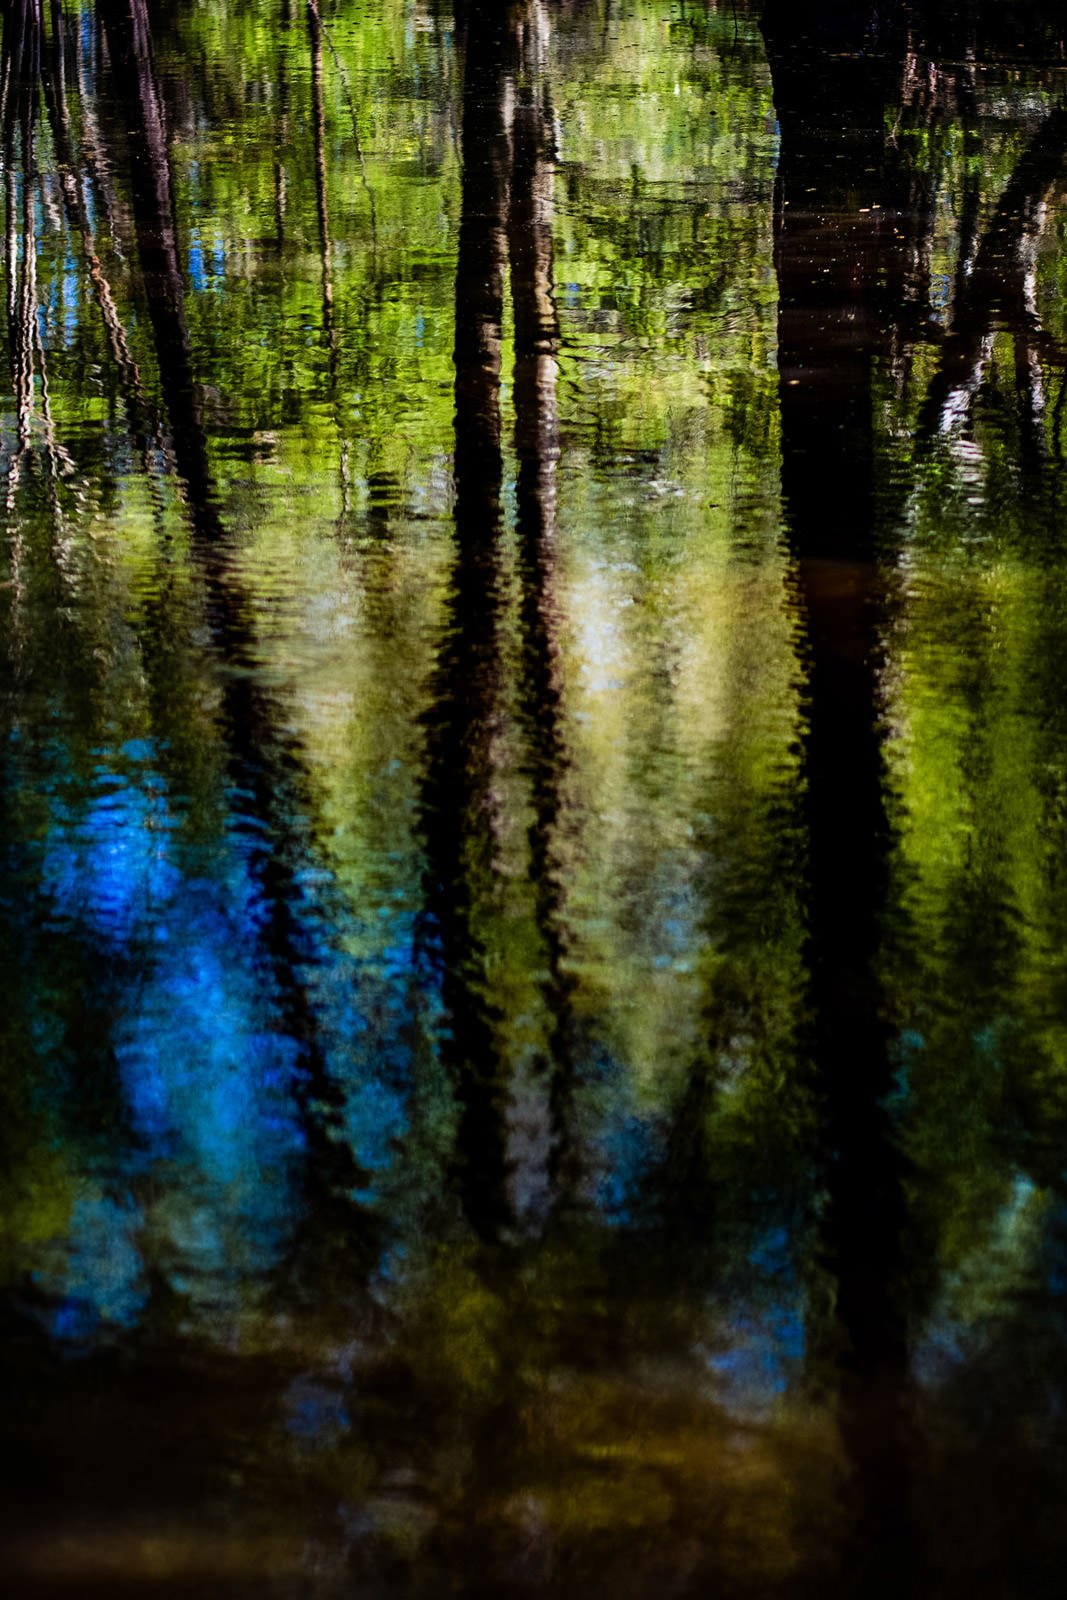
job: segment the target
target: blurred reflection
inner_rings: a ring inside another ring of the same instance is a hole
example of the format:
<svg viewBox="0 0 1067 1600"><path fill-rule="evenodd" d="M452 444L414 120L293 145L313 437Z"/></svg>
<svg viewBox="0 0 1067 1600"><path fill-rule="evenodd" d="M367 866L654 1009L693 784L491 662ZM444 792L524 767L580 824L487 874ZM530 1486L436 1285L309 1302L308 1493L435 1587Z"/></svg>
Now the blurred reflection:
<svg viewBox="0 0 1067 1600"><path fill-rule="evenodd" d="M843 1581L864 1594L898 1594L912 1585L911 1528L904 1449L907 1355L903 1273L904 1177L885 1105L893 1083L887 998L879 968L886 921L890 841L886 807L880 679L885 628L884 571L878 541L875 374L889 361L904 290L904 193L898 159L886 137L884 108L895 87L894 38L878 36L883 55L862 49L874 19L772 7L763 18L782 140L775 199L782 421L782 485L803 620L807 724L804 742L810 1041L824 1150L826 1195L823 1235L844 1351L840 1426L856 1472L855 1547Z"/></svg>
<svg viewBox="0 0 1067 1600"><path fill-rule="evenodd" d="M1063 545L1062 46L1051 7L783 6L574 5L256 0L177 7L141 0L42 6L4 6L0 85L8 341L0 418L0 1010L5 1414L19 1475L3 1531L5 1565L29 1593L549 1593L556 1596L1059 1593L1062 1468L1064 916L1059 884L1067 790Z"/></svg>
<svg viewBox="0 0 1067 1600"><path fill-rule="evenodd" d="M456 278L455 396L455 564L442 627L442 647L433 683L423 817L428 852L423 943L442 994L445 1059L459 1106L456 1153L464 1208L476 1232L490 1237L509 1220L511 1207L507 1193L506 1068L496 1030L497 1010L488 963L487 935L496 906L498 809L494 780L494 738L503 715L500 653L502 482L500 375L510 144L506 104L511 33L507 18L479 16L479 49L465 52L461 134L463 170Z"/></svg>
<svg viewBox="0 0 1067 1600"><path fill-rule="evenodd" d="M559 835L567 822L564 774L568 764L560 632L564 614L556 569L558 558L556 467L560 451L558 388L559 321L556 303L554 250L555 128L548 69L550 42L547 9L534 5L518 17L508 226L515 351L516 524L521 592L522 658L519 703L527 741L532 813L529 835L530 869L543 964L542 997L550 1022L544 1057L536 1069L548 1079L542 1138L548 1139L545 1189L561 1184L564 1194L578 1175L572 1120L578 1040L573 976L569 968L566 896L567 860ZM526 1205L536 1206L537 1178L528 1171Z"/></svg>
<svg viewBox="0 0 1067 1600"><path fill-rule="evenodd" d="M351 1195L365 1179L345 1137L345 1095L327 1061L306 976L318 957L314 933L301 916L300 875L310 847L305 833L306 789L299 752L279 726L281 712L256 676L257 655L248 597L237 574L218 507L186 323L184 285L178 259L166 116L153 61L149 17L142 0L101 8L112 65L123 94L137 248L177 472L181 478L192 526L192 551L202 573L210 641L223 673L220 711L235 832L241 836L243 866L252 894L239 935L244 944L253 933L270 976L279 1035L274 1072L289 1077L301 1116L302 1189L320 1218L341 1234L357 1225Z"/></svg>

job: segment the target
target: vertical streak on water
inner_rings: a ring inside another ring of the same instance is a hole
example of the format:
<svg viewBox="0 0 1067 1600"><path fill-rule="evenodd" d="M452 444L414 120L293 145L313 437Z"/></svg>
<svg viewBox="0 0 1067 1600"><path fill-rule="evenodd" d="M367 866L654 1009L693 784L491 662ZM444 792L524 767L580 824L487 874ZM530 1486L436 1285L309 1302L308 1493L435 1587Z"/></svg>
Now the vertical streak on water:
<svg viewBox="0 0 1067 1600"><path fill-rule="evenodd" d="M278 727L278 710L255 677L256 649L248 599L229 555L210 464L185 312L185 292L178 251L165 107L153 59L150 24L144 0L112 0L102 8L110 55L125 114L138 252L177 467L186 495L196 560L203 576L212 642L223 677L223 720L232 783L238 805L256 823L248 858L264 903L263 939L285 1031L297 1046L304 1075L302 1097L308 1156L305 1169L305 1192L316 1211L332 1215L340 1232L354 1223L349 1193L363 1180L342 1131L343 1091L327 1066L303 973L310 955L299 923L296 873L303 845L298 810L306 800L306 782L298 753Z"/></svg>
<svg viewBox="0 0 1067 1600"><path fill-rule="evenodd" d="M525 723L533 807L529 831L530 873L545 969L542 987L548 1018L549 1180L562 1186L561 1200L573 1175L570 1122L575 1050L572 986L566 970L565 898L561 854L567 750L564 732L557 587L556 470L560 450L557 390L559 322L555 298L553 237L555 140L550 86L546 73L549 19L542 0L535 0L517 18L517 91L512 130L512 160L508 230L515 345L514 388L522 654L521 712Z"/></svg>
<svg viewBox="0 0 1067 1600"><path fill-rule="evenodd" d="M109 350L119 375L130 433L140 446L145 472L149 474L148 441L153 428L139 369L131 353L129 339L113 291L99 257L79 175L83 160L86 168L94 167L87 151L79 152L71 120L66 72L67 28L60 0L53 0L51 34L43 60L44 89L53 143L68 220L80 236L88 274L106 334ZM94 185L99 186L100 173L93 172Z"/></svg>
<svg viewBox="0 0 1067 1600"><path fill-rule="evenodd" d="M892 1079L884 996L878 970L888 883L889 827L885 801L879 677L884 627L877 567L873 376L887 352L901 287L901 256L892 239L894 198L882 120L893 64L865 45L863 22L821 7L770 6L763 17L781 136L776 215L783 489L801 610L807 705L804 768L808 838L808 956L810 967L811 1047L822 1116L827 1195L824 1234L843 1352L838 1416L857 1501L854 1546L844 1554L847 1588L863 1596L907 1593L909 1525L905 1424L907 1393L906 1323L901 1298L903 1204L902 1175L884 1104Z"/></svg>
<svg viewBox="0 0 1067 1600"><path fill-rule="evenodd" d="M280 0L279 28L278 77L277 87L278 103L277 139L274 158L275 211L276 241L280 254L286 241L286 221L288 202L287 160L291 159L290 148L290 123L291 101L289 78L289 38L292 25L292 0Z"/></svg>
<svg viewBox="0 0 1067 1600"><path fill-rule="evenodd" d="M34 355L37 317L36 252L34 196L36 182L35 137L40 80L42 19L38 0L24 0L5 17L4 40L6 57L5 160L8 176L7 242L9 347L15 397L18 450L9 475L9 497L13 493L22 460L30 446L35 400ZM17 126L22 170L22 201L21 253L18 246L16 160L14 134Z"/></svg>
<svg viewBox="0 0 1067 1600"><path fill-rule="evenodd" d="M462 116L463 169L455 302L455 558L440 653L432 686L422 818L426 855L422 953L431 967L444 1011L443 1054L459 1110L456 1157L461 1204L473 1229L490 1240L508 1220L505 1085L499 1055L486 946L488 898L493 892L496 817L493 787L493 744L500 720L500 551L502 478L500 380L509 159L507 25L501 13L472 7L456 15L465 63Z"/></svg>
<svg viewBox="0 0 1067 1600"><path fill-rule="evenodd" d="M330 251L330 225L327 190L325 114L323 91L323 26L315 0L307 0L306 10L311 60L312 123L314 135L315 189L321 261L322 303L323 325L329 343L332 364L336 359L336 332L334 324L333 290Z"/></svg>

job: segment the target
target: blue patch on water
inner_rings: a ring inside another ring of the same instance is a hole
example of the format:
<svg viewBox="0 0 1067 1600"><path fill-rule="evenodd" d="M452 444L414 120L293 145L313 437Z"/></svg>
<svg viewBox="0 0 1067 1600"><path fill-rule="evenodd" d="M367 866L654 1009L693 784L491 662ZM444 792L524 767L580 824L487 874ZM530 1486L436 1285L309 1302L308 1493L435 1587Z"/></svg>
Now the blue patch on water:
<svg viewBox="0 0 1067 1600"><path fill-rule="evenodd" d="M776 1226L766 1232L749 1253L749 1262L761 1272L774 1277L791 1281L795 1276L789 1250L790 1236L786 1227Z"/></svg>
<svg viewBox="0 0 1067 1600"><path fill-rule="evenodd" d="M85 923L106 940L122 944L128 943L139 920L162 908L176 894L182 878L169 859L169 835L172 825L162 793L126 785L108 775L97 778L98 791L77 816L65 808L55 807L55 820L46 842L40 884L60 914Z"/></svg>
<svg viewBox="0 0 1067 1600"><path fill-rule="evenodd" d="M137 1238L142 1222L140 1212L130 1202L122 1203L107 1194L84 1193L75 1202L63 1244L52 1247L43 1265L34 1273L34 1282L59 1301L45 1317L56 1340L83 1344L103 1331L129 1328L136 1324L149 1298Z"/></svg>
<svg viewBox="0 0 1067 1600"><path fill-rule="evenodd" d="M286 1397L286 1425L290 1434L304 1445L327 1448L337 1443L351 1425L342 1395L335 1390L307 1379L297 1379L290 1388Z"/></svg>
<svg viewBox="0 0 1067 1600"><path fill-rule="evenodd" d="M190 243L188 257L188 273L193 289L199 292L205 288L207 280L205 266L204 253L198 237L194 235Z"/></svg>
<svg viewBox="0 0 1067 1600"><path fill-rule="evenodd" d="M795 1304L773 1301L762 1306L743 1309L731 1318L728 1328L729 1345L708 1355L708 1366L723 1382L723 1402L737 1413L759 1413L786 1392L805 1353L806 1335L801 1308Z"/></svg>
<svg viewBox="0 0 1067 1600"><path fill-rule="evenodd" d="M594 1192L595 1202L604 1222L611 1226L626 1227L633 1221L633 1204L648 1166L652 1147L651 1131L647 1122L636 1114L629 1114L602 1129L598 1145L602 1164L596 1178Z"/></svg>

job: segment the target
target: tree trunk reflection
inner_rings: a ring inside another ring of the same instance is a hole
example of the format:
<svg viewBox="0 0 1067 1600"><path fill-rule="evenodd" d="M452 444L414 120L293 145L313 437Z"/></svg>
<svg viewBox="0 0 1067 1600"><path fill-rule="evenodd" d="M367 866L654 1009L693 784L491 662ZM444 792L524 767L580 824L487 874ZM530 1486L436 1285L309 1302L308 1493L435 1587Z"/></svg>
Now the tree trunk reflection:
<svg viewBox="0 0 1067 1600"><path fill-rule="evenodd" d="M211 466L185 311L185 291L176 233L166 115L153 60L150 24L145 0L109 0L101 6L116 85L120 89L130 155L129 172L141 274L150 315L177 471L183 483L214 648L223 674L223 728L229 752L231 781L241 805L258 825L249 844L249 859L265 903L264 937L286 1034L298 1044L304 1080L302 1096L308 1151L304 1179L315 1233L332 1217L334 1237L343 1237L353 1220L352 1193L365 1182L344 1129L344 1091L326 1063L303 975L313 955L299 921L296 877L305 845L301 815L307 805L307 785L300 754L280 728L280 714L256 676L257 650L250 600L233 566Z"/></svg>
<svg viewBox="0 0 1067 1600"><path fill-rule="evenodd" d="M422 943L445 1009L444 1056L458 1105L457 1177L464 1210L477 1233L491 1239L508 1223L506 1097L486 939L494 880L496 805L493 788L494 740L501 714L499 541L502 523L500 375L510 140L507 103L510 32L503 16L471 9L456 17L465 52L461 134L463 169L455 300L455 557L428 723L428 764L421 804L426 857Z"/></svg>
<svg viewBox="0 0 1067 1600"><path fill-rule="evenodd" d="M893 156L885 147L883 114L896 86L895 40L870 41L873 18L848 10L770 5L764 23L781 134L775 226L782 420L782 483L802 621L807 721L804 749L808 851L807 906L811 1053L822 1114L826 1191L825 1250L836 1284L836 1314L843 1344L839 1419L858 1498L853 1545L846 1555L847 1581L861 1595L899 1595L908 1589L910 1528L906 1434L908 1403L906 1323L902 1292L903 1173L884 1102L893 1084L886 1007L879 971L890 853L879 681L885 630L878 568L873 376L887 358L903 289L903 254L894 237L900 198Z"/></svg>

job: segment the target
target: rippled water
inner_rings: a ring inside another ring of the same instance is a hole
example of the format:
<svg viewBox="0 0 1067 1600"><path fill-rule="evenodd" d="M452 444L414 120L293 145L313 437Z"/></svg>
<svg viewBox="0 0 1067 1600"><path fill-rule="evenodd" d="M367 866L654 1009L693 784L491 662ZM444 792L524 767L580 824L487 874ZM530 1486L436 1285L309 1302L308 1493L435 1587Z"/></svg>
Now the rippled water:
<svg viewBox="0 0 1067 1600"><path fill-rule="evenodd" d="M1067 556L1063 438L1067 390L1067 112L1063 23L1055 5L890 7L671 0L522 0L511 8L405 0L9 0L3 9L2 115L7 343L0 372L0 1288L8 1490L0 1557L19 1594L78 1596L1059 1596L1067 1547Z"/></svg>

